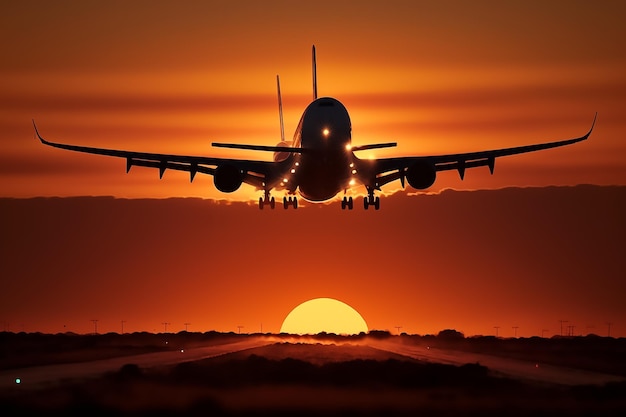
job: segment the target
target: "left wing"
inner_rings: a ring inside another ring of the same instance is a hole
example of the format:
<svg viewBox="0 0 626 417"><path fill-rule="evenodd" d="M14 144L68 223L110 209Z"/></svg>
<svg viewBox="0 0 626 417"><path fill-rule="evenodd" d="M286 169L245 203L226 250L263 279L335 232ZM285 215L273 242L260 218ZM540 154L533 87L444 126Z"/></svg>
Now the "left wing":
<svg viewBox="0 0 626 417"><path fill-rule="evenodd" d="M216 171L222 166L234 167L241 172L241 181L261 189L275 176L279 168L279 164L275 162L192 156L127 151L72 145L52 142L44 139L39 133L33 119L33 124L38 138L44 145L72 151L122 158L126 159L126 173L130 170L132 166L140 166L158 168L161 179L166 169L190 172L190 180L192 183L197 172L215 176Z"/></svg>
<svg viewBox="0 0 626 417"><path fill-rule="evenodd" d="M576 138L532 145L484 151L456 154L433 156L403 157L386 158L369 161L365 160L359 160L360 170L363 174L361 178L364 184L376 189L387 183L400 179L404 187L404 180L410 175L409 171L414 167L419 170L419 174L430 175L434 181L436 171L457 170L462 180L466 169L482 166L488 166L493 175L496 158L559 147L572 144L586 140L592 132L596 122L597 116L596 112L590 130L583 136Z"/></svg>

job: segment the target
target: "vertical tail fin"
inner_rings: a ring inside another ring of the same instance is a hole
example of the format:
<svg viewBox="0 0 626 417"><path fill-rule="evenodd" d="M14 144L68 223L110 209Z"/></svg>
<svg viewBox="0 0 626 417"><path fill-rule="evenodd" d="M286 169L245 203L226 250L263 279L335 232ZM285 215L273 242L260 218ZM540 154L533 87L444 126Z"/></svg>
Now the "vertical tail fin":
<svg viewBox="0 0 626 417"><path fill-rule="evenodd" d="M278 98L279 114L280 124L281 142L285 142L284 123L283 113L282 102L282 98L281 93L279 76L277 74L277 90Z"/></svg>
<svg viewBox="0 0 626 417"><path fill-rule="evenodd" d="M313 97L314 101L318 97L317 90L317 83L316 62L316 54L315 45L313 45L312 50L312 66L313 86Z"/></svg>

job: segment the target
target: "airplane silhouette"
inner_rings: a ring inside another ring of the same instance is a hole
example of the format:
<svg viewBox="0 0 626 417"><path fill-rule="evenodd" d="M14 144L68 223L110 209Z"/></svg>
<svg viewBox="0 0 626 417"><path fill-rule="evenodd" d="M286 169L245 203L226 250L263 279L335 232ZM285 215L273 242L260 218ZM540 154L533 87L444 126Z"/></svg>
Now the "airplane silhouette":
<svg viewBox="0 0 626 417"><path fill-rule="evenodd" d="M274 152L273 161L249 160L149 153L89 147L50 142L42 138L33 120L36 135L43 144L67 150L117 157L126 159L127 172L134 166L158 168L160 177L169 169L189 172L191 183L197 173L212 175L215 187L221 192L228 193L235 192L244 182L265 193L259 200L259 209L267 205L274 209L276 200L270 195L273 189L284 191L283 208L298 207L297 193L307 201L315 203L326 201L358 184L363 184L368 192L363 201L365 210L372 205L377 211L380 207L380 197L373 195L384 185L399 179L403 188L406 182L415 189L426 189L433 184L439 171L457 170L462 180L467 168L487 166L493 175L496 158L568 145L585 140L589 137L595 125L597 112L590 129L586 134L578 138L518 147L466 153L431 156L410 156L375 159L360 159L354 154L358 151L396 146L396 143L384 143L356 146L351 146L351 121L347 110L341 102L331 97L317 97L316 50L312 46L313 100L304 111L291 142L285 142L280 81L277 75L277 84L281 137L281 142L276 146L212 143L214 147L242 149ZM353 198L344 195L341 205L342 209L353 209Z"/></svg>

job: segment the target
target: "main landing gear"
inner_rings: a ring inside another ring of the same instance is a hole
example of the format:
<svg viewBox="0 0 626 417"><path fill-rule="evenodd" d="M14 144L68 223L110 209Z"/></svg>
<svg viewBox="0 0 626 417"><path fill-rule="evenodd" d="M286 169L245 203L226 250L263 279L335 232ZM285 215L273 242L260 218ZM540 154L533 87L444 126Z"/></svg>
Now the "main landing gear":
<svg viewBox="0 0 626 417"><path fill-rule="evenodd" d="M284 197L283 200L283 205L284 209L288 209L289 206L293 206L294 210L298 208L298 202L296 197L294 196L295 197L288 196L290 197Z"/></svg>
<svg viewBox="0 0 626 417"><path fill-rule="evenodd" d="M342 202L341 201L341 206L342 210L345 210L347 208L350 210L354 209L353 208L353 198L351 197L345 197L344 195Z"/></svg>
<svg viewBox="0 0 626 417"><path fill-rule="evenodd" d="M263 210L264 206L269 204L270 208L273 209L275 208L275 201L274 197L270 197L270 193L269 190L265 190L265 194L264 197L260 197L259 200L259 210Z"/></svg>
<svg viewBox="0 0 626 417"><path fill-rule="evenodd" d="M275 198L270 196L270 191L266 189L264 197L260 197L258 201L259 201L259 209L263 210L265 206L269 205L270 209L274 209L276 205ZM283 197L283 205L284 209L290 208L288 207L292 205L294 209L298 209L298 202L296 196Z"/></svg>
<svg viewBox="0 0 626 417"><path fill-rule="evenodd" d="M367 210L371 204L372 205L374 206L375 210L379 210L380 208L380 198L377 196L375 197L372 189L368 189L368 194L369 195L364 198L364 209Z"/></svg>

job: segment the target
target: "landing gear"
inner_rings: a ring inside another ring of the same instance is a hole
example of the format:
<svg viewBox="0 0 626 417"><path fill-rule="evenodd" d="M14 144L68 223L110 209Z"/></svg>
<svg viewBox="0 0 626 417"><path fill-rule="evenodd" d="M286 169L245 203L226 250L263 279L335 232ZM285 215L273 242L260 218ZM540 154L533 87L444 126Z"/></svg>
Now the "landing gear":
<svg viewBox="0 0 626 417"><path fill-rule="evenodd" d="M284 209L286 209L290 206L293 206L295 210L296 209L298 208L298 204L297 197L293 196L295 197L288 196L290 197L284 197L283 199L283 203Z"/></svg>
<svg viewBox="0 0 626 417"><path fill-rule="evenodd" d="M380 208L380 198L377 196L375 197L372 189L368 189L368 194L369 195L364 198L364 209L367 210L371 204L372 205L374 206L375 210L379 210Z"/></svg>
<svg viewBox="0 0 626 417"><path fill-rule="evenodd" d="M354 209L353 208L353 198L351 197L345 197L344 195L342 202L341 201L341 206L342 210L345 210L347 208L350 210Z"/></svg>
<svg viewBox="0 0 626 417"><path fill-rule="evenodd" d="M270 197L270 195L269 190L265 190L265 194L264 197L260 197L259 200L259 210L263 210L264 206L269 204L270 208L273 209L275 208L275 201L274 197Z"/></svg>

